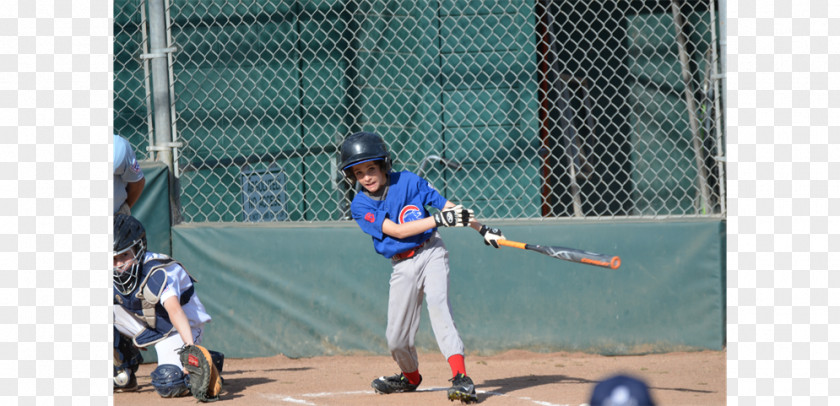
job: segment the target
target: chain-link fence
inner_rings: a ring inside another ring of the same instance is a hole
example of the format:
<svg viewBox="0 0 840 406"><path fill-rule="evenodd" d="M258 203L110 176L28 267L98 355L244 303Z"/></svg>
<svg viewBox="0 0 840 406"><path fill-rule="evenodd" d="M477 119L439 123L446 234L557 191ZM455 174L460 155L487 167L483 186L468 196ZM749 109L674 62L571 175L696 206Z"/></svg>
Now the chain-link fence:
<svg viewBox="0 0 840 406"><path fill-rule="evenodd" d="M114 1L114 60L113 64L114 84L113 102L115 131L129 139L133 145L138 159L150 159L147 148L152 137L151 114L151 104L148 59L143 57L148 53L147 28L145 8L141 8L136 1L118 1Z"/></svg>
<svg viewBox="0 0 840 406"><path fill-rule="evenodd" d="M167 13L172 105L171 132L180 145L172 168L179 180L182 217L187 222L322 221L347 219L352 191L336 169L337 147L345 136L357 131L375 131L390 145L395 168L419 172L449 199L472 207L481 218L516 218L579 217L583 218L725 216L720 74L715 0L627 1L427 1L333 0L292 2L216 0L115 0L115 128L142 150L149 138L150 85L142 68L145 38L145 3L161 2Z"/></svg>

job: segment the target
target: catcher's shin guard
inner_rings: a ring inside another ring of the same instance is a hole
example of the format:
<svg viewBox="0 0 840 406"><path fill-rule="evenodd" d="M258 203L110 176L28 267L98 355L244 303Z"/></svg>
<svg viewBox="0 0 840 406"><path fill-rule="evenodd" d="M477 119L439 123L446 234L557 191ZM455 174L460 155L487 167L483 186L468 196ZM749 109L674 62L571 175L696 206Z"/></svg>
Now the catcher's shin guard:
<svg viewBox="0 0 840 406"><path fill-rule="evenodd" d="M138 387L137 380L135 374L143 360L143 358L139 350L132 344L131 340L121 335L114 327L114 341L113 358L114 368L113 377L114 393L137 391Z"/></svg>
<svg viewBox="0 0 840 406"><path fill-rule="evenodd" d="M114 332L115 332L114 341L115 339L113 359L115 370L126 369L136 372L143 360L143 356L137 347L132 343L131 339L117 332L115 327Z"/></svg>
<svg viewBox="0 0 840 406"><path fill-rule="evenodd" d="M213 363L216 367L220 375L222 373L223 369L224 361L225 357L224 354L216 351L210 350L207 351L211 354L210 355Z"/></svg>

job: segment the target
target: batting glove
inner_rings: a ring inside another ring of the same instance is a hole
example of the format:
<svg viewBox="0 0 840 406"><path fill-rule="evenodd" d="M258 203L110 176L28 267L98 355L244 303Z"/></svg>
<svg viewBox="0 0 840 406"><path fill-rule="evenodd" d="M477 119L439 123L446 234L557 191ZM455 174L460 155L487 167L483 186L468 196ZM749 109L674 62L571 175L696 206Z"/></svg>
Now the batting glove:
<svg viewBox="0 0 840 406"><path fill-rule="evenodd" d="M500 247L497 240L500 239L506 239L499 228L489 228L483 224L479 231L484 238L485 245L492 246L497 249Z"/></svg>
<svg viewBox="0 0 840 406"><path fill-rule="evenodd" d="M459 227L466 226L474 215L472 210L466 209L461 205L457 205L449 209L445 209L433 215L437 227Z"/></svg>

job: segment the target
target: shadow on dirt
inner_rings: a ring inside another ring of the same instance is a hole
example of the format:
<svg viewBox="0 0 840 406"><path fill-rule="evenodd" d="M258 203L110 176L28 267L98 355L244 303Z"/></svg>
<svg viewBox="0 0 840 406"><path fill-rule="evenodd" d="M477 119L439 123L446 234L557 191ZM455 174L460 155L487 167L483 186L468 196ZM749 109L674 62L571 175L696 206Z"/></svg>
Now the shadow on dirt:
<svg viewBox="0 0 840 406"><path fill-rule="evenodd" d="M248 370L242 369L229 371L225 370L222 374L223 382L223 391L221 397L223 399L241 398L245 395L241 394L246 388L277 381L274 379L270 379L262 377L244 378L235 378L236 375L248 374L256 372L266 373L267 372L284 372L305 371L313 368L307 367L298 367L296 368L276 368L272 369Z"/></svg>
<svg viewBox="0 0 840 406"><path fill-rule="evenodd" d="M225 378L230 375L234 375L251 373L258 372L290 372L311 370L311 367L298 367L296 368L285 368L263 369L237 370L229 371L223 369L222 377Z"/></svg>
<svg viewBox="0 0 840 406"><path fill-rule="evenodd" d="M486 380L482 382L476 382L476 389L482 393L478 393L478 402L480 403L484 399L494 396L505 396L514 391L545 385L560 384L574 384L595 385L597 381L561 375L529 375L527 376L509 377L507 378Z"/></svg>
<svg viewBox="0 0 840 406"><path fill-rule="evenodd" d="M593 387L600 381L573 377L562 375L530 375L524 376L487 380L480 383L476 381L476 390L485 392L477 394L479 403L484 399L493 396L504 396L513 391L520 390L543 385L556 384L583 384ZM714 391L683 388L650 387L650 390L663 391L672 391L688 393L700 393L707 394L714 393Z"/></svg>
<svg viewBox="0 0 840 406"><path fill-rule="evenodd" d="M262 384L273 382L276 380L259 377L256 378L251 378L225 379L221 396L221 399L226 399L239 398L245 396L240 393L246 388L256 386Z"/></svg>
<svg viewBox="0 0 840 406"><path fill-rule="evenodd" d="M649 389L653 390L664 391L672 391L690 393L700 393L709 394L717 392L715 391L705 390L701 390L682 388L674 388L656 387L652 387Z"/></svg>
<svg viewBox="0 0 840 406"><path fill-rule="evenodd" d="M476 386L486 390L498 387L494 391L503 393L532 387L550 384L589 384L594 385L597 381L563 375L527 375L529 376L507 377L509 378L485 380Z"/></svg>

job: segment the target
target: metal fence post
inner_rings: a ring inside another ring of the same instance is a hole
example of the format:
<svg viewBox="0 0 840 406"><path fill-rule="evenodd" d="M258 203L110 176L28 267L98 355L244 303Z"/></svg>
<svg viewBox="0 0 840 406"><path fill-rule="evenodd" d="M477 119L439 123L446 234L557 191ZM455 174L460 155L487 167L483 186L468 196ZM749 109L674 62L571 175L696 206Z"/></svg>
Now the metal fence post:
<svg viewBox="0 0 840 406"><path fill-rule="evenodd" d="M675 24L675 36L677 41L679 53L679 58L682 69L682 77L685 84L685 89L684 93L689 119L689 126L691 131L697 169L697 181L701 202L701 214L705 214L709 213L711 209L710 198L707 181L708 177L703 157L703 148L699 133L700 133L698 121L696 115L696 107L694 103L694 91L691 80L691 73L689 69L689 58L687 54L686 46L687 40L683 32L683 18L680 9L680 5L678 0L672 0L671 6Z"/></svg>
<svg viewBox="0 0 840 406"><path fill-rule="evenodd" d="M152 95L154 114L154 128L155 140L154 145L150 145L150 150L157 152L157 160L165 163L169 170L170 219L172 224L180 223L180 206L174 169L173 149L179 145L172 140L172 120L169 89L169 82L168 53L173 52L173 48L168 47L167 38L166 12L164 0L150 0L148 4L149 14L149 34L150 52L143 57L151 60Z"/></svg>
<svg viewBox="0 0 840 406"><path fill-rule="evenodd" d="M712 54L712 75L714 87L714 93L715 97L714 101L715 117L716 155L715 159L717 163L719 177L719 197L721 213L725 215L726 211L726 197L725 176L720 175L724 173L725 153L722 137L722 118L724 111L721 107L721 99L724 97L721 91L721 81L725 78L725 74L721 74L719 70L719 64L720 60L717 52L718 40L716 33L718 27L716 13L715 0L710 0L711 33L712 37L712 42L711 46ZM725 42L725 38L720 40Z"/></svg>

